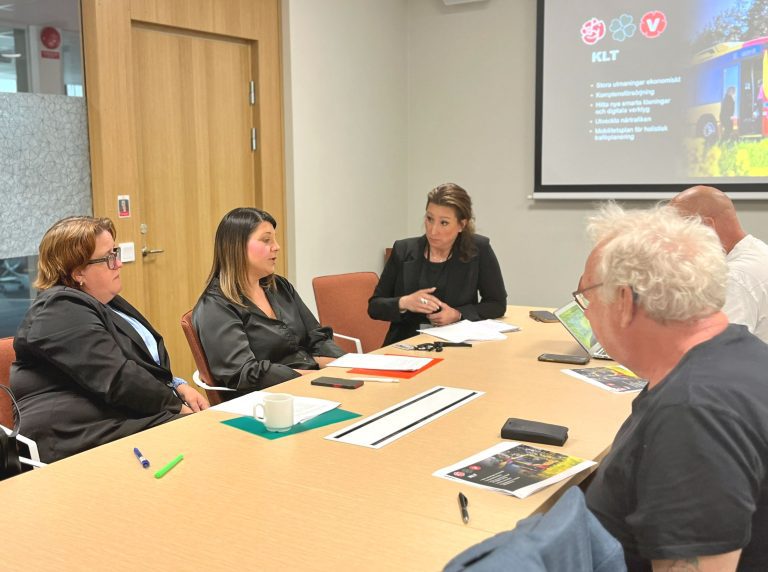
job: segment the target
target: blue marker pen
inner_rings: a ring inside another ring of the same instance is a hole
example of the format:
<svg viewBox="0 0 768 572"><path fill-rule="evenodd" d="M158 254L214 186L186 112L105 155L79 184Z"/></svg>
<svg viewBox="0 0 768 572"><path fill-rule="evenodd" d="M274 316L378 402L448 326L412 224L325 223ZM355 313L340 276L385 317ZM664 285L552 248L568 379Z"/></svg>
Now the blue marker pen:
<svg viewBox="0 0 768 572"><path fill-rule="evenodd" d="M147 469L150 465L150 462L144 457L138 448L134 448L134 453L137 458L140 462L143 468Z"/></svg>

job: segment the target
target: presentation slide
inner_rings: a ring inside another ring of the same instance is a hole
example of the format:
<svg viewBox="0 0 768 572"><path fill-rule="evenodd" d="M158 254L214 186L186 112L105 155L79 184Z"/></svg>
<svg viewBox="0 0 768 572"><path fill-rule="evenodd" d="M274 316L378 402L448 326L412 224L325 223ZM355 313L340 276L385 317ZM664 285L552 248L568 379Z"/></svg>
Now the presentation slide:
<svg viewBox="0 0 768 572"><path fill-rule="evenodd" d="M597 191L608 190L603 186L669 191L675 186L705 183L740 191L767 192L768 175L768 104L762 79L768 79L768 0L578 0L540 0L539 40L537 134L537 191L579 189L595 185Z"/></svg>

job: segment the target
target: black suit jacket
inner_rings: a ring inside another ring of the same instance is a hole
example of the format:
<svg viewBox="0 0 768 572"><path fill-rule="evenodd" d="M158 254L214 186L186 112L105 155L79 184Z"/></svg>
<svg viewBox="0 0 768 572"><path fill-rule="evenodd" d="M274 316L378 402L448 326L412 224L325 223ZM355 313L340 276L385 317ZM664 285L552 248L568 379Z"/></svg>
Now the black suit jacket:
<svg viewBox="0 0 768 572"><path fill-rule="evenodd" d="M460 261L456 243L453 253L446 263L444 285L435 295L460 312L464 319L475 321L503 316L506 310L507 297L499 264L488 238L475 234L476 255L466 262ZM435 286L437 284L421 283L425 261L424 253L427 243L426 236L397 240L393 246L392 253L382 273L380 280L368 305L369 316L374 319L390 321L391 325L385 340L385 345L399 341L415 335L421 323L428 321L426 315L408 312L400 313L398 305L399 298L420 289Z"/></svg>
<svg viewBox="0 0 768 572"><path fill-rule="evenodd" d="M141 322L158 341L160 365L156 364L143 341L134 328L121 317L91 296L78 290L62 286L56 286L40 293L28 311L13 342L17 360L11 369L11 386L19 402L22 433L36 441L42 461L51 462L173 419L179 414L182 403L173 389L169 358L161 337L137 310L120 297L115 297L109 305Z"/></svg>

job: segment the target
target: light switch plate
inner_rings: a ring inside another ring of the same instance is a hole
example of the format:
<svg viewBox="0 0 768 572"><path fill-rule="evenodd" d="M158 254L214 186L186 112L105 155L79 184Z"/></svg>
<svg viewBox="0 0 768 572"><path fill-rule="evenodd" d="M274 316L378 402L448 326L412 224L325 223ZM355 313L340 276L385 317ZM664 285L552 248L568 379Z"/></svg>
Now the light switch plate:
<svg viewBox="0 0 768 572"><path fill-rule="evenodd" d="M125 263L128 262L135 262L135 244L132 242L128 242L124 243L118 243L121 250L121 262Z"/></svg>

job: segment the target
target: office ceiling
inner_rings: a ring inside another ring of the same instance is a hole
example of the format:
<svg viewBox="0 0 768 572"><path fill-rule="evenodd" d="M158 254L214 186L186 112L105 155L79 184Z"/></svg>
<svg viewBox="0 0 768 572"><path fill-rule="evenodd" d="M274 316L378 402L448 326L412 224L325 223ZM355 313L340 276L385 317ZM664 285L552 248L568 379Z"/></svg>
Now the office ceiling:
<svg viewBox="0 0 768 572"><path fill-rule="evenodd" d="M79 0L0 0L0 26L15 27L21 25L25 26L32 25L48 25L71 31L79 31L81 27L80 21Z"/></svg>

